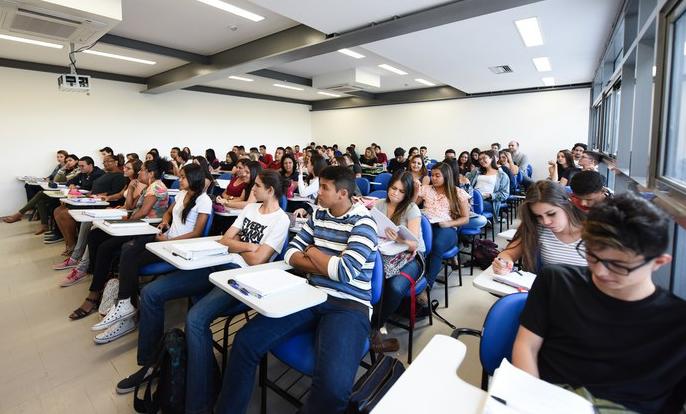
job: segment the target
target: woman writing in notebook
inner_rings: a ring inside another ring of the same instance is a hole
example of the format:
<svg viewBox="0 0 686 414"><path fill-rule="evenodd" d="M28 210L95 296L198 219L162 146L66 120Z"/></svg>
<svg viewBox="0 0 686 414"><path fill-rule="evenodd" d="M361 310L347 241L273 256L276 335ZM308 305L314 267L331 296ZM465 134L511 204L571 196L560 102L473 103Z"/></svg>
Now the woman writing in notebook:
<svg viewBox="0 0 686 414"><path fill-rule="evenodd" d="M164 309L166 301L191 296L203 296L187 313L185 330L188 352L186 384L186 412L211 412L219 387L215 381L219 372L214 354L210 324L218 317L238 314L247 310L246 306L212 284L208 279L209 274L217 271L251 266L269 262L282 249L287 236L290 223L288 216L279 208L279 201L285 189L285 182L277 171L265 170L258 175L253 191L256 203L247 205L219 242L227 246L233 260L224 266L186 271L177 271L163 276L142 288L141 297L137 362L143 368L118 383L117 392L121 394L132 391L147 377L147 364L152 363L158 344L164 333Z"/></svg>
<svg viewBox="0 0 686 414"><path fill-rule="evenodd" d="M563 186L551 181L542 180L537 182L528 190L525 200L519 208L521 223L517 230L513 239L503 251L493 261L493 271L497 274L506 274L512 271L514 263L522 259L523 269L535 273L541 266L549 264L565 264L581 266L587 266L586 260L580 257L576 249L581 240L582 221L584 220L584 214L572 204Z"/></svg>
<svg viewBox="0 0 686 414"><path fill-rule="evenodd" d="M425 247L422 236L421 227L421 212L413 201L415 190L415 179L410 172L397 171L392 177L389 183L386 199L381 199L376 202L375 208L388 217L393 224L406 227L416 240L403 238L397 231L389 227L379 236L404 246L405 250L401 253L391 252L384 254L384 249L380 247L384 266L385 279L381 306L375 309L375 314L372 318L372 323L374 328L372 344L376 352L393 352L398 350L398 342L395 338L382 341L379 330L393 313L397 310L406 294L410 290L411 282L408 277L415 281L424 273L425 262L424 257Z"/></svg>
<svg viewBox="0 0 686 414"><path fill-rule="evenodd" d="M106 316L90 329L95 330L105 330L94 338L95 342L99 344L110 342L135 329L134 317L137 310L131 300L132 296L137 295L138 285L138 270L141 266L160 261L159 257L146 249L145 245L152 241L167 241L188 239L202 236L203 231L212 212L212 202L204 190L205 186L205 174L201 166L197 164L188 164L181 169L179 177L180 190L176 197L174 202L166 211L158 228L164 232L154 236L139 236L127 242L122 246L119 264L119 289L117 297L103 297L101 307Z"/></svg>
<svg viewBox="0 0 686 414"><path fill-rule="evenodd" d="M111 236L99 229L91 229L88 239L89 263L93 276L88 296L79 308L70 314L69 318L75 320L83 318L96 310L113 261L116 254L124 243L130 240L131 236ZM168 194L166 186L161 181L162 176L170 167L170 163L161 157L156 160L145 161L140 171L138 179L147 185L146 189L136 202L136 207L129 219L134 220L146 218L161 218L168 206Z"/></svg>

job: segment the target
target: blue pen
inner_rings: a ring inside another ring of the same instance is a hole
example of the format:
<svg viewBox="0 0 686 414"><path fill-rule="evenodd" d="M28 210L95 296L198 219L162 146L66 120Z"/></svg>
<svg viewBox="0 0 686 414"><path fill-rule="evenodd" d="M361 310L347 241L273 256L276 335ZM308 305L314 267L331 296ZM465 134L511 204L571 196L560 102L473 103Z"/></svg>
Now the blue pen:
<svg viewBox="0 0 686 414"><path fill-rule="evenodd" d="M258 293L254 293L249 291L243 287L241 287L239 283L233 279L230 279L226 282L228 282L229 286L237 290L241 293L246 296L252 296L261 299L262 297L263 296Z"/></svg>

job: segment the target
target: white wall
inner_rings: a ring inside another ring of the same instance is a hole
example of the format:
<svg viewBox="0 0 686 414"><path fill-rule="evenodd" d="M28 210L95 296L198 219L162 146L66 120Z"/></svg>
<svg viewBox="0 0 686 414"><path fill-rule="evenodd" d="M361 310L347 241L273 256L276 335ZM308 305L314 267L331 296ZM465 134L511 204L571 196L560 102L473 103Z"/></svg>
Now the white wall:
<svg viewBox="0 0 686 414"><path fill-rule="evenodd" d="M275 146L309 142L311 137L310 106L185 91L181 91L159 95L148 95L139 93L145 86L94 79L90 96L57 91L56 74L0 68L0 138L5 148L3 161L0 165L0 215L14 212L26 201L22 185L15 177L23 175L46 176L53 169L55 152L61 148L81 156L90 155L99 163L98 149L108 144L117 152L138 152L142 157L149 148L157 147L163 156L174 146L189 146L194 153L203 155L206 148L214 148L220 160L235 143L250 146L265 144L272 152Z"/></svg>
<svg viewBox="0 0 686 414"><path fill-rule="evenodd" d="M545 178L547 174L547 160L554 159L558 150L572 147L575 142L586 142L588 133L589 89L570 90L520 94L411 104L312 112L312 133L315 141L325 143L338 143L340 148L354 142L360 153L372 142L376 142L391 159L395 147L427 146L431 157L442 161L445 149L453 148L457 153L477 147L487 150L492 142L500 142L503 147L512 139L519 141L521 150L527 154L534 169L534 178Z"/></svg>

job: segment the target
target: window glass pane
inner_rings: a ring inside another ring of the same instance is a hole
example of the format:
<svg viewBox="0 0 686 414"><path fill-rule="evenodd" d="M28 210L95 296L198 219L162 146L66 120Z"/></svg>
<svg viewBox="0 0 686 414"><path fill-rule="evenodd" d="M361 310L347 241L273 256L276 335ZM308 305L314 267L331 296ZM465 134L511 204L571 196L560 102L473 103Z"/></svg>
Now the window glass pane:
<svg viewBox="0 0 686 414"><path fill-rule="evenodd" d="M673 38L671 56L668 114L665 149L665 162L663 170L663 175L686 187L686 67L685 63L686 45L686 13L682 13L673 24Z"/></svg>

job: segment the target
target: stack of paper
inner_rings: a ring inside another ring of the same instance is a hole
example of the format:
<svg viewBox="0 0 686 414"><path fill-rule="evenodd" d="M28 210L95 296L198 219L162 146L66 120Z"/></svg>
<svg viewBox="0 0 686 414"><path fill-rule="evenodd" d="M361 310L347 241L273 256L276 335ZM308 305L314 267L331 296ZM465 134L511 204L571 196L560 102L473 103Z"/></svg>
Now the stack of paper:
<svg viewBox="0 0 686 414"><path fill-rule="evenodd" d="M500 366L495 372L489 388L489 395L482 413L491 414L517 413L526 414L591 414L595 412L592 404L578 395L557 386L541 380L514 366L504 358Z"/></svg>
<svg viewBox="0 0 686 414"><path fill-rule="evenodd" d="M83 213L84 215L96 218L105 219L115 219L123 217L127 215L127 211L123 209L96 209L94 210L85 210Z"/></svg>
<svg viewBox="0 0 686 414"><path fill-rule="evenodd" d="M377 225L377 233L380 238L386 238L386 229L391 229L397 232L398 236L403 239L418 242L418 240L407 227L395 225L387 216L376 208L371 208L371 215ZM407 250L408 246L404 243L400 243L390 240L380 240L378 248L380 252L385 255L395 255Z"/></svg>
<svg viewBox="0 0 686 414"><path fill-rule="evenodd" d="M501 275L493 274L493 279L498 282L520 289L530 290L535 280L536 275L532 273L523 271L514 271L505 275Z"/></svg>
<svg viewBox="0 0 686 414"><path fill-rule="evenodd" d="M141 219L130 220L116 219L110 219L108 220L104 220L104 224L110 226L114 228L135 228L146 227L150 224Z"/></svg>
<svg viewBox="0 0 686 414"><path fill-rule="evenodd" d="M98 202L100 200L96 198L84 197L80 197L78 198L73 198L72 201L85 204L90 204ZM81 194L77 191L79 190L76 190L77 194Z"/></svg>
<svg viewBox="0 0 686 414"><path fill-rule="evenodd" d="M193 260L205 257L211 256L228 254L228 247L213 240L209 240L207 241L202 241L187 243L174 243L166 247L173 255L175 255L187 260Z"/></svg>
<svg viewBox="0 0 686 414"><path fill-rule="evenodd" d="M306 279L292 274L280 269L271 269L269 270L253 273L248 273L236 276L233 280L238 284L239 288L244 289L252 295L261 298L284 292L307 283Z"/></svg>

